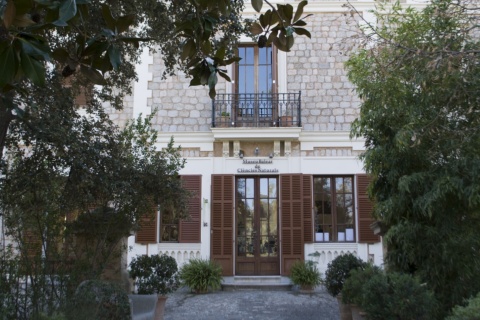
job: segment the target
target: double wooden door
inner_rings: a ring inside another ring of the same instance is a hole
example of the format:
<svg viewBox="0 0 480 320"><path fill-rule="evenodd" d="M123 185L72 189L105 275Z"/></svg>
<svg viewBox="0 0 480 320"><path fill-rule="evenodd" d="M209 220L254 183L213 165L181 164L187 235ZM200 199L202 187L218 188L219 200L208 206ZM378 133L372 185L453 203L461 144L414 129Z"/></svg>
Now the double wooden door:
<svg viewBox="0 0 480 320"><path fill-rule="evenodd" d="M278 214L278 178L269 176L249 176L247 177L237 177L235 189L236 215L235 241L236 245L236 264L235 273L238 275L276 275L280 274L279 261Z"/></svg>

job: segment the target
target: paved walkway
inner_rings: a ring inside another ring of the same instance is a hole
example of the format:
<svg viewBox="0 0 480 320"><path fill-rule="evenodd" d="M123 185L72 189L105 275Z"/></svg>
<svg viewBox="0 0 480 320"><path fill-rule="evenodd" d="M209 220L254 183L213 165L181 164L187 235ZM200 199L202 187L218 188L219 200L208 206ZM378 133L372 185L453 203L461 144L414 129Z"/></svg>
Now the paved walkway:
<svg viewBox="0 0 480 320"><path fill-rule="evenodd" d="M319 287L311 294L304 294L295 289L291 291L258 291L254 290L220 291L204 294L193 294L186 288L169 295L166 304L164 320L183 320L187 319L204 320L217 320L230 319L234 320L257 319L314 320L339 320L339 314L337 301L327 293L323 287Z"/></svg>

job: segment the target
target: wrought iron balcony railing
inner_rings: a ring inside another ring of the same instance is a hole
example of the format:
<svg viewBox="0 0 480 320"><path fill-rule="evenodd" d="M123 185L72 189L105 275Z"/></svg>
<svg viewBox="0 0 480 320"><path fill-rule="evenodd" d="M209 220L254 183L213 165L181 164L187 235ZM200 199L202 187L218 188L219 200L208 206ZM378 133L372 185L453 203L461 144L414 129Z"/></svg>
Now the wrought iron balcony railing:
<svg viewBox="0 0 480 320"><path fill-rule="evenodd" d="M263 93L241 94L217 94L215 100L212 101L212 127L301 127L301 92L296 93Z"/></svg>

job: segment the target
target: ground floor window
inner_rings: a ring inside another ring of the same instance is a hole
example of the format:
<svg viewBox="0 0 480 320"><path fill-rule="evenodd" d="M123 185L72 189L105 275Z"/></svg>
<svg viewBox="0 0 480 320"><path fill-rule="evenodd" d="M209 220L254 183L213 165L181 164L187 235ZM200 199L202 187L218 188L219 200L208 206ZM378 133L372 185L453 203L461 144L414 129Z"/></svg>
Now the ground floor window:
<svg viewBox="0 0 480 320"><path fill-rule="evenodd" d="M178 242L179 238L179 220L176 216L174 210L169 208L160 208L160 242Z"/></svg>
<svg viewBox="0 0 480 320"><path fill-rule="evenodd" d="M315 221L315 242L355 242L355 231L353 176L315 176L314 181Z"/></svg>

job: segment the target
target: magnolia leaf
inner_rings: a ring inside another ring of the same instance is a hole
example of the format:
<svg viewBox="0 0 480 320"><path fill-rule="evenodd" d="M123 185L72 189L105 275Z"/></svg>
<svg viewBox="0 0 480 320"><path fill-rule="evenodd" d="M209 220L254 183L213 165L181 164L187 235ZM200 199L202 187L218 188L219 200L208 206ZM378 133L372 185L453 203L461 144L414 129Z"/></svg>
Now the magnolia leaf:
<svg viewBox="0 0 480 320"><path fill-rule="evenodd" d="M59 11L59 18L58 20L66 22L73 18L76 14L77 13L76 0L63 0L63 2L60 6Z"/></svg>
<svg viewBox="0 0 480 320"><path fill-rule="evenodd" d="M35 84L41 86L45 85L45 66L41 62L30 56L23 51L21 53L21 59L20 63L22 71L26 76L29 79Z"/></svg>
<svg viewBox="0 0 480 320"><path fill-rule="evenodd" d="M308 1L304 1L306 0L302 1L298 4L297 9L294 16L293 20L294 22L300 19L301 15L303 14L304 8L308 3Z"/></svg>
<svg viewBox="0 0 480 320"><path fill-rule="evenodd" d="M80 72L86 77L94 84L100 85L104 85L107 83L106 82L102 75L99 71L92 68L90 68L84 65L80 65Z"/></svg>
<svg viewBox="0 0 480 320"><path fill-rule="evenodd" d="M256 12L260 12L263 5L263 0L251 0L252 7L253 7Z"/></svg>
<svg viewBox="0 0 480 320"><path fill-rule="evenodd" d="M15 20L16 14L16 8L14 3L13 0L9 0L7 3L3 16L3 22L5 27L8 28L12 25L14 20Z"/></svg>
<svg viewBox="0 0 480 320"><path fill-rule="evenodd" d="M209 40L206 40L201 43L201 49L203 54L208 56L210 53L212 49L212 48L211 44Z"/></svg>
<svg viewBox="0 0 480 320"><path fill-rule="evenodd" d="M215 99L216 93L215 87L211 88L210 88L209 92L209 96L212 100Z"/></svg>
<svg viewBox="0 0 480 320"><path fill-rule="evenodd" d="M262 27L259 23L255 22L251 24L250 31L252 34L257 35L261 34L264 31Z"/></svg>
<svg viewBox="0 0 480 320"><path fill-rule="evenodd" d="M116 30L118 34L122 33L128 30L130 26L134 23L135 19L135 14L131 14L123 16L122 16L118 18L116 25Z"/></svg>
<svg viewBox="0 0 480 320"><path fill-rule="evenodd" d="M289 26L288 26L285 28L286 36L290 36L293 35L294 31L295 31L293 27Z"/></svg>
<svg viewBox="0 0 480 320"><path fill-rule="evenodd" d="M227 73L220 71L218 71L218 74L227 81L230 82L231 82L231 78L229 77Z"/></svg>
<svg viewBox="0 0 480 320"><path fill-rule="evenodd" d="M226 53L226 48L225 46L221 46L217 51L214 57L218 59L219 60L223 61L224 58Z"/></svg>
<svg viewBox="0 0 480 320"><path fill-rule="evenodd" d="M293 16L293 7L289 4L284 5L278 4L277 7L280 14L282 16L286 19L286 23L291 25L291 21Z"/></svg>
<svg viewBox="0 0 480 320"><path fill-rule="evenodd" d="M216 72L212 72L209 77L208 82L209 87L211 88L215 88L216 85L218 81L218 78Z"/></svg>
<svg viewBox="0 0 480 320"><path fill-rule="evenodd" d="M27 27L35 24L35 22L34 21L30 19L30 15L26 14L22 14L24 15L17 15L14 20L12 24L18 27Z"/></svg>
<svg viewBox="0 0 480 320"><path fill-rule="evenodd" d="M202 85L206 85L208 82L210 77L210 73L209 69L203 69L200 75L200 81Z"/></svg>
<svg viewBox="0 0 480 320"><path fill-rule="evenodd" d="M31 0L15 0L16 14L17 16L21 16L25 14L30 12L32 9L33 1Z"/></svg>
<svg viewBox="0 0 480 320"><path fill-rule="evenodd" d="M115 29L116 20L113 17L111 13L110 9L108 5L102 4L102 15L105 22L108 28L112 30L116 30Z"/></svg>
<svg viewBox="0 0 480 320"><path fill-rule="evenodd" d="M184 44L181 56L181 60L185 60L186 58L194 56L194 55L196 52L196 48L195 43L193 39L190 39Z"/></svg>
<svg viewBox="0 0 480 320"><path fill-rule="evenodd" d="M308 24L303 20L299 20L294 23L293 22L293 26L305 26Z"/></svg>
<svg viewBox="0 0 480 320"><path fill-rule="evenodd" d="M20 41L22 45L22 50L28 55L33 57L37 59L42 59L46 61L50 61L50 51L49 47L37 41L28 41L27 39L23 38L19 38Z"/></svg>
<svg viewBox="0 0 480 320"><path fill-rule="evenodd" d="M194 76L190 82L190 84L188 85L192 86L196 86L201 85L201 82L199 77L198 76Z"/></svg>
<svg viewBox="0 0 480 320"><path fill-rule="evenodd" d="M3 50L0 54L0 87L4 87L8 83L15 77L16 71L16 61L14 48L10 46Z"/></svg>
<svg viewBox="0 0 480 320"><path fill-rule="evenodd" d="M112 45L110 45L107 51L109 58L111 64L114 70L118 70L119 67L122 61L121 53L118 47Z"/></svg>
<svg viewBox="0 0 480 320"><path fill-rule="evenodd" d="M311 33L307 30L303 28L294 28L294 32L299 35L304 35L308 37L309 38L311 38Z"/></svg>

